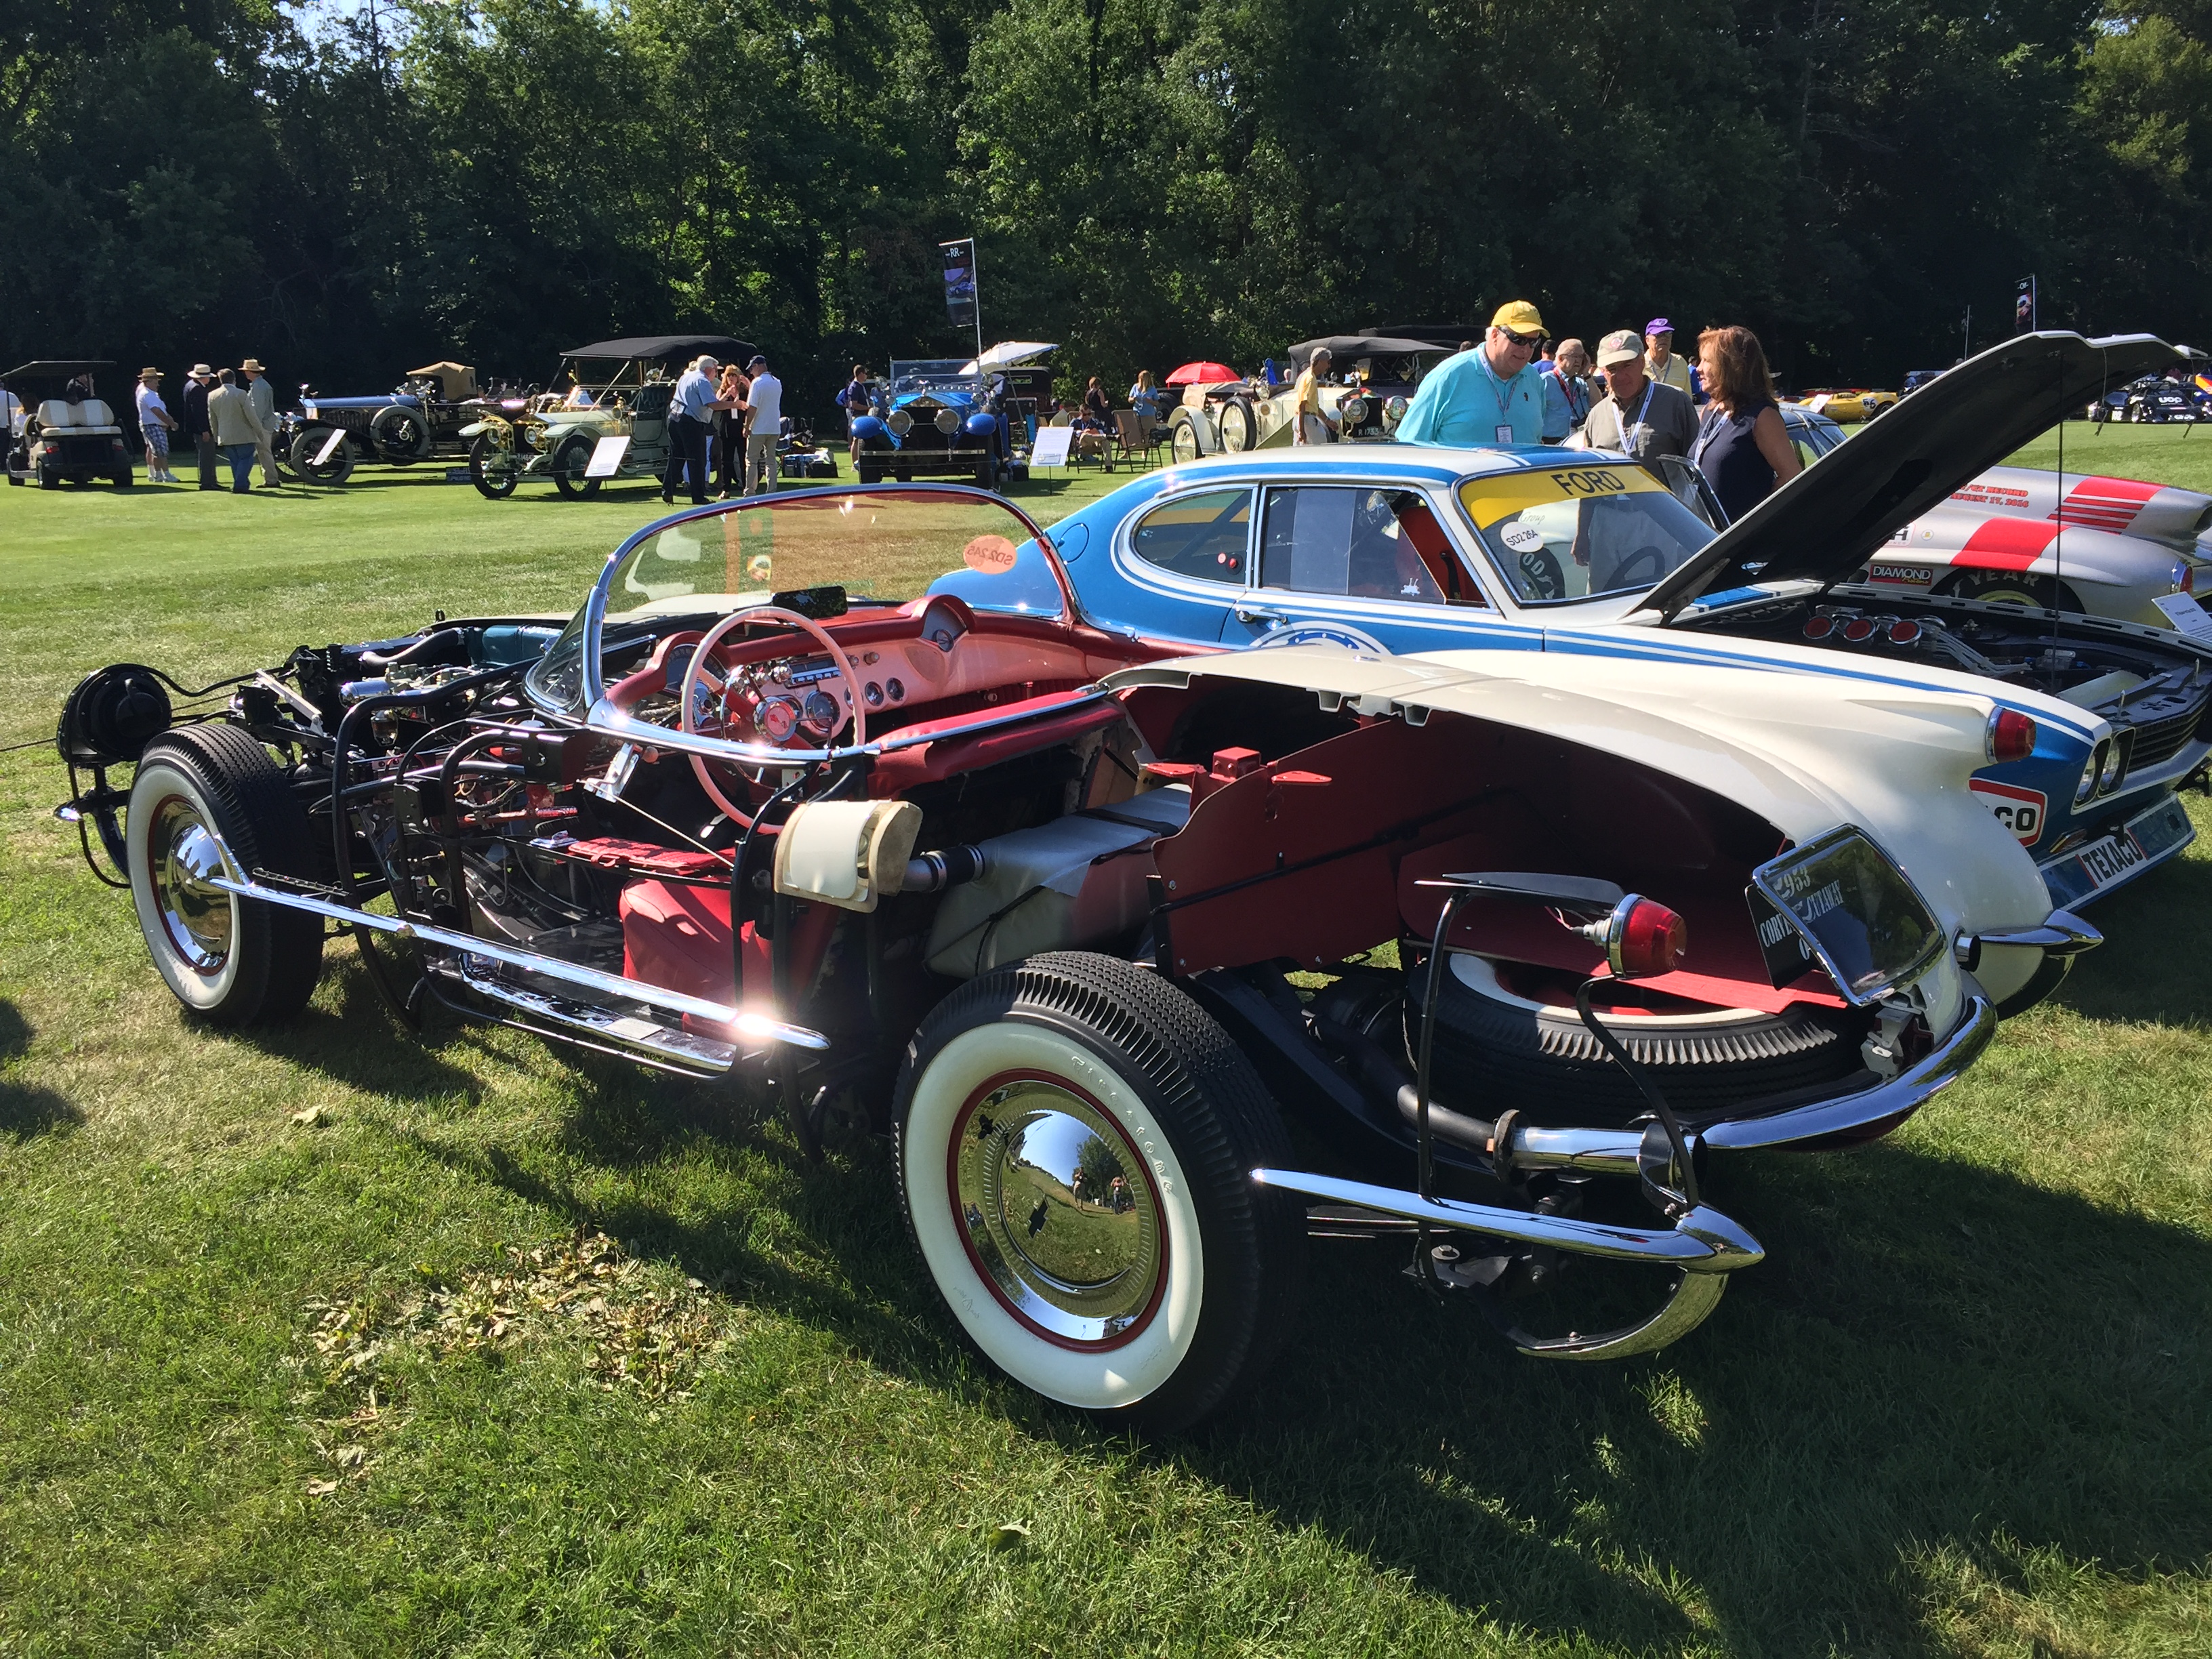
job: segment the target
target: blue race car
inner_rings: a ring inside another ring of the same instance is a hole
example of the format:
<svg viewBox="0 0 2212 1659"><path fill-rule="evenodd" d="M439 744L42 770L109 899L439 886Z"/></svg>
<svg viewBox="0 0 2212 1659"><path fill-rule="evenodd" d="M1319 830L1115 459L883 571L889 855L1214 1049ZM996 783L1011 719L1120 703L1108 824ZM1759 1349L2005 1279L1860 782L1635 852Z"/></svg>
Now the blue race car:
<svg viewBox="0 0 2212 1659"><path fill-rule="evenodd" d="M1013 455L1009 424L1004 409L1003 376L970 370L963 359L892 361L887 385L878 392L875 410L854 421L853 435L859 443L858 471L862 483L878 483L888 476L903 483L917 477L970 477L986 489L994 488L1012 465Z"/></svg>
<svg viewBox="0 0 2212 1659"><path fill-rule="evenodd" d="M2146 336L2093 341L2057 333L2016 338L1947 374L1718 535L1653 472L1621 456L1537 447L1462 450L1375 444L1315 447L1206 459L1146 474L1064 520L1051 532L1087 617L1103 629L1192 647L1330 643L1364 653L1505 647L1771 668L1857 678L1871 701L1972 689L2033 720L2032 747L2019 748L2027 721L1991 732L1990 760L1971 786L2034 856L2055 903L2077 908L2176 854L2194 835L2175 793L2212 752L2212 641L2112 619L1847 585L1895 532L2121 375L2172 361L2173 348Z"/></svg>

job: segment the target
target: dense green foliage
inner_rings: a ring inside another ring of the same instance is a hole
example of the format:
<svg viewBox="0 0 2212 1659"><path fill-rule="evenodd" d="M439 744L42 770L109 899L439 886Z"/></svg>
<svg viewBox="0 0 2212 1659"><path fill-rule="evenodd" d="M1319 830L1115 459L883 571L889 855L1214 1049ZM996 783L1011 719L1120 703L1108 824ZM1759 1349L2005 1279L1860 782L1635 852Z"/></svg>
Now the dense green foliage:
<svg viewBox="0 0 2212 1659"><path fill-rule="evenodd" d="M0 328L8 360L72 351L165 363L258 353L287 381L369 391L416 362L452 353L495 373L544 380L559 348L605 334L714 324L768 346L816 408L849 359L959 350L936 291L936 241L979 234L987 334L1070 341L1070 368L1120 373L1204 354L1247 362L1305 335L1395 321L1472 319L1516 294L1585 336L1665 310L1683 323L1751 322L1790 380L1876 379L1954 357L1967 304L1984 340L2009 325L2011 280L2039 272L2047 323L2204 337L2212 163L2196 135L2212 83L2205 0L1612 0L1381 3L1379 0L374 0L281 9L270 0L20 0L0 12L0 243L12 251Z"/></svg>

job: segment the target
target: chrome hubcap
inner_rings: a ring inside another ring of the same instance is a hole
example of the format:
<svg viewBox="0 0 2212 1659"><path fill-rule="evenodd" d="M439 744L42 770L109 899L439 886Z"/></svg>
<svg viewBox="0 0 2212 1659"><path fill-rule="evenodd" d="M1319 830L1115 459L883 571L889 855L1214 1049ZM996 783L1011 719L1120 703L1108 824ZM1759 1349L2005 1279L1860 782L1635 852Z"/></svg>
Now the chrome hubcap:
<svg viewBox="0 0 2212 1659"><path fill-rule="evenodd" d="M964 1239L988 1285L1023 1322L1060 1346L1111 1347L1133 1339L1156 1312L1166 1273L1165 1227L1149 1172L1110 1114L1060 1080L1030 1077L1000 1082L971 1103L963 1115L952 1150L952 1183Z"/></svg>
<svg viewBox="0 0 2212 1659"><path fill-rule="evenodd" d="M222 846L189 802L173 796L159 806L148 846L155 896L172 946L179 957L201 974L217 973L227 959L234 933L231 896L212 884L211 878L226 873Z"/></svg>

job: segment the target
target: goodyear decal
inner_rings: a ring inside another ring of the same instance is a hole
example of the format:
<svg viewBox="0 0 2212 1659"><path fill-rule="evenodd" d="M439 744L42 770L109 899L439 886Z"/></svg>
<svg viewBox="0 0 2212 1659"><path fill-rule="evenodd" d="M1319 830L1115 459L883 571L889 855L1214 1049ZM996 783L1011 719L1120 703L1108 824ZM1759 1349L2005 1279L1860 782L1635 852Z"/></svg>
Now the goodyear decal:
<svg viewBox="0 0 2212 1659"><path fill-rule="evenodd" d="M1633 493L1666 493L1662 485L1641 466L1595 465L1492 475L1468 480L1460 487L1462 503L1478 526L1486 530L1503 519L1535 507Z"/></svg>
<svg viewBox="0 0 2212 1659"><path fill-rule="evenodd" d="M1970 788L2015 836L2022 845L2033 845L2043 832L2047 817L2047 797L2042 793L1979 777L1970 779Z"/></svg>

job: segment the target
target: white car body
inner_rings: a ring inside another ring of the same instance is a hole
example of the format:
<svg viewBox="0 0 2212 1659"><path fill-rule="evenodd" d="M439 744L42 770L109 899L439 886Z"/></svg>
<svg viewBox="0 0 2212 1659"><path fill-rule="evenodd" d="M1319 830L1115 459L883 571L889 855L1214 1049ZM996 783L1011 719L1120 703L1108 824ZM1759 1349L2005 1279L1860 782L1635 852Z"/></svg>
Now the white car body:
<svg viewBox="0 0 2212 1659"><path fill-rule="evenodd" d="M1434 710L1554 735L1683 780L1751 810L1799 845L1844 823L1863 830L1897 861L1954 940L2038 927L2053 915L2051 900L2032 856L1971 787L1996 702L1984 696L1739 667L1575 654L1474 649L1377 657L1318 644L1176 659L1110 676L1109 686L1203 677L1291 686L1357 702L1361 714L1426 718ZM1990 945L1980 952L1975 978L1999 1004L2022 990L2045 960L2042 946ZM1922 981L1933 1030L1948 1033L1962 1010L1963 975L1948 958Z"/></svg>

